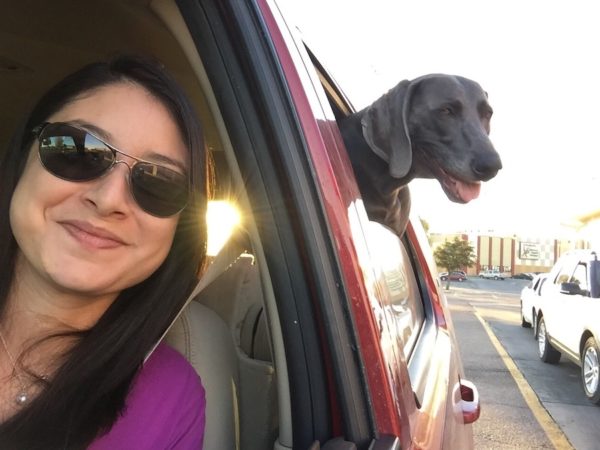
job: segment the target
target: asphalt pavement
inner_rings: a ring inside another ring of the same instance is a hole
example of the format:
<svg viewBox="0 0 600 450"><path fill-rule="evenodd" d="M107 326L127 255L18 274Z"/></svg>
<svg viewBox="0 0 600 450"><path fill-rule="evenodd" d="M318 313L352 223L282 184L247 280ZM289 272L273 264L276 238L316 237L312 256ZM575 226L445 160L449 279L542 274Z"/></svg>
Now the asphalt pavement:
<svg viewBox="0 0 600 450"><path fill-rule="evenodd" d="M473 276L462 282L452 281L450 285L450 288L483 290L489 293L508 294L515 294L519 295L522 289L530 283L530 280L525 280L508 278L504 280L483 279ZM442 288L446 287L446 281L440 281Z"/></svg>
<svg viewBox="0 0 600 450"><path fill-rule="evenodd" d="M482 406L482 415L474 425L475 449L541 449L550 448L586 450L600 449L600 408L588 402L582 392L579 367L563 358L558 365L542 364L537 354L537 344L530 329L520 327L519 293L529 283L524 280L483 280L475 278L461 283L452 282L450 290L446 292L462 357L466 377L475 383L479 390Z"/></svg>
<svg viewBox="0 0 600 450"><path fill-rule="evenodd" d="M550 449L554 448L525 401L507 367L491 342L483 326L474 314L469 300L456 296L454 291L451 298L448 294L455 332L461 352L465 376L478 387L482 409L480 418L473 425L475 449L482 450L527 449Z"/></svg>

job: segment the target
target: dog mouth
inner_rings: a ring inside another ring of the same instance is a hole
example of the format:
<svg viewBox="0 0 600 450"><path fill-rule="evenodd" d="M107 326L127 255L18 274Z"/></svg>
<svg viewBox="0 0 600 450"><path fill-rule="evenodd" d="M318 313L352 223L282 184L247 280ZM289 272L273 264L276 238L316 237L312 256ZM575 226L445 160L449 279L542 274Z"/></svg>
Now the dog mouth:
<svg viewBox="0 0 600 450"><path fill-rule="evenodd" d="M440 168L440 172L437 178L448 198L452 201L458 203L467 203L474 199L478 198L481 188L481 181L471 182L464 181L452 176Z"/></svg>

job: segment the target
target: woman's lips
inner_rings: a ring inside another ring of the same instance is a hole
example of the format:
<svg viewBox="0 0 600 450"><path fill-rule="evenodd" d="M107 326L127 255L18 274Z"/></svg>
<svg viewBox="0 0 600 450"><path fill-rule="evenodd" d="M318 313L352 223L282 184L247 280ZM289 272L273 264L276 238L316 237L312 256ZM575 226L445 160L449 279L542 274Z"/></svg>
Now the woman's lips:
<svg viewBox="0 0 600 450"><path fill-rule="evenodd" d="M65 221L60 223L70 235L80 243L86 247L97 249L111 249L126 245L124 241L116 235L106 230L94 226L88 223L79 221Z"/></svg>

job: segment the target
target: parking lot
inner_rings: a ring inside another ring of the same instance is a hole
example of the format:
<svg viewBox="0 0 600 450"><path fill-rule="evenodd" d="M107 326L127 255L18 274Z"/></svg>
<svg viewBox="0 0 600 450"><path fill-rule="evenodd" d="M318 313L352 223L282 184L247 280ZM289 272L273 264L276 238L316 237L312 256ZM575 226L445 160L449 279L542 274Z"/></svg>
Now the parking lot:
<svg viewBox="0 0 600 450"><path fill-rule="evenodd" d="M451 282L451 289L459 288L464 289L470 289L480 291L484 291L488 293L513 294L517 296L517 301L522 288L529 284L529 280L525 280L508 278L503 280L483 279L475 276L471 276L462 282ZM442 281L442 285L445 289L446 283Z"/></svg>
<svg viewBox="0 0 600 450"><path fill-rule="evenodd" d="M581 387L579 367L563 359L556 365L543 364L537 356L537 345L531 329L524 329L520 325L519 292L529 281L508 279L503 281L471 279L463 282L452 282L450 290L446 291L467 376L478 386L481 395L482 417L473 425L477 449L493 449L516 448L522 449L547 448L575 448L579 450L597 449L600 441L600 408L587 402Z"/></svg>

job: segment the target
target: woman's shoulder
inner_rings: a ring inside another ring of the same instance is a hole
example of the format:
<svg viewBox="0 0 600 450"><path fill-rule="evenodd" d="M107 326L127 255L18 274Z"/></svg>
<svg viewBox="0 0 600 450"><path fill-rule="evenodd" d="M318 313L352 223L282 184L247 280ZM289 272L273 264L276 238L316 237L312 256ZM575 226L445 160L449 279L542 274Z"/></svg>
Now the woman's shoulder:
<svg viewBox="0 0 600 450"><path fill-rule="evenodd" d="M128 397L127 402L127 408L135 407L134 403L141 402L153 402L161 405L161 409L165 409L169 406L179 409L192 401L195 405L200 399L204 407L204 390L199 377L188 361L177 351L165 343L161 343L155 350L145 363L134 382L133 388Z"/></svg>
<svg viewBox="0 0 600 450"><path fill-rule="evenodd" d="M188 382L199 381L199 377L189 362L181 354L166 343L160 343L144 364L139 374L136 383L166 383L170 385L174 383L187 381Z"/></svg>
<svg viewBox="0 0 600 450"><path fill-rule="evenodd" d="M204 431L205 419L205 394L200 380L194 369L182 355L166 344L160 344L146 362L138 374L126 401L126 409L108 433L100 438L91 449L97 450L112 448L111 445L118 445L114 448L128 448L123 444L136 443L134 448L200 448ZM149 447L140 446L141 441L154 445Z"/></svg>

